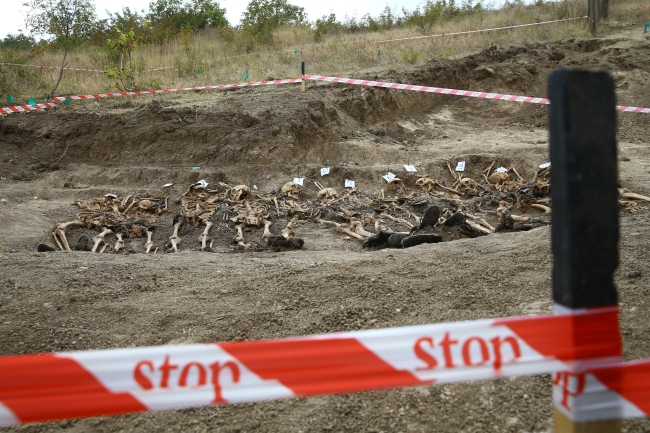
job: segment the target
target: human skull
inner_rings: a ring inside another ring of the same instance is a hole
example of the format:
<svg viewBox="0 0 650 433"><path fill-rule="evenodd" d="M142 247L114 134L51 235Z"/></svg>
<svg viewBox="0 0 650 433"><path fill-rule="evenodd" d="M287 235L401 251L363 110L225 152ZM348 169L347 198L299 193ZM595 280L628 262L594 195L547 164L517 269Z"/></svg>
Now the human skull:
<svg viewBox="0 0 650 433"><path fill-rule="evenodd" d="M434 180L430 178L422 177L424 178L420 178L416 181L416 185L424 190L424 191L429 192L433 191L435 187L435 180Z"/></svg>
<svg viewBox="0 0 650 433"><path fill-rule="evenodd" d="M300 191L300 187L301 186L296 183L292 182L288 182L282 187L281 191L282 195L290 198L296 200L298 200L298 196Z"/></svg>
<svg viewBox="0 0 650 433"><path fill-rule="evenodd" d="M231 199L235 201L239 201L247 199L251 195L251 191L249 187L245 185L237 185L231 189L230 194Z"/></svg>
<svg viewBox="0 0 650 433"><path fill-rule="evenodd" d="M399 178L396 177L394 178L388 182L387 186L387 190L390 191L395 191L399 189L403 189L403 181Z"/></svg>
<svg viewBox="0 0 650 433"><path fill-rule="evenodd" d="M326 188L322 189L318 192L317 199L322 202L329 199L338 199L338 195L337 191L333 188Z"/></svg>

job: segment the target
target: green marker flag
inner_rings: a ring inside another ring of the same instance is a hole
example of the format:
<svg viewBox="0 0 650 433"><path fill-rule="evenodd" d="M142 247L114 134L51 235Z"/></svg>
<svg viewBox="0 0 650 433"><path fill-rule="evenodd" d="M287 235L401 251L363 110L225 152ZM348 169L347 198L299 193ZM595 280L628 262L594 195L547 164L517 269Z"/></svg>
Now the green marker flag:
<svg viewBox="0 0 650 433"><path fill-rule="evenodd" d="M248 68L245 72L244 79L244 81L248 80L249 76L249 73Z"/></svg>
<svg viewBox="0 0 650 433"><path fill-rule="evenodd" d="M200 69L196 69L195 74L196 72L196 76L197 75L201 74L201 70Z"/></svg>
<svg viewBox="0 0 650 433"><path fill-rule="evenodd" d="M298 54L299 52L296 48L294 51L294 54Z"/></svg>
<svg viewBox="0 0 650 433"><path fill-rule="evenodd" d="M7 101L10 103L14 103L14 99L12 95L10 93L7 97Z"/></svg>
<svg viewBox="0 0 650 433"><path fill-rule="evenodd" d="M71 105L71 101L70 96L67 96L65 100L64 101L65 104L69 106Z"/></svg>
<svg viewBox="0 0 650 433"><path fill-rule="evenodd" d="M30 97L28 103L28 105L32 106L36 106L37 105L37 101L32 97Z"/></svg>
<svg viewBox="0 0 650 433"><path fill-rule="evenodd" d="M378 49L377 56L380 56L381 55L381 51L379 50Z"/></svg>
<svg viewBox="0 0 650 433"><path fill-rule="evenodd" d="M46 98L46 102L49 103L53 100L51 98L50 95L47 95Z"/></svg>

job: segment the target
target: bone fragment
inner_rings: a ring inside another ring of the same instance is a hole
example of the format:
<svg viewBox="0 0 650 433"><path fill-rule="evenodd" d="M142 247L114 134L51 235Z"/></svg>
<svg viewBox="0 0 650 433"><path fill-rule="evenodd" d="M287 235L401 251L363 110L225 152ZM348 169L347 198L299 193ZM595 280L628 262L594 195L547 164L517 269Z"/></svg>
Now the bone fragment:
<svg viewBox="0 0 650 433"><path fill-rule="evenodd" d="M650 202L650 197L630 192L626 189L619 189L619 192L622 198L633 199L648 201Z"/></svg>
<svg viewBox="0 0 650 433"><path fill-rule="evenodd" d="M115 253L119 252L123 247L124 249L125 244L122 238L122 233L116 233L117 241L114 248Z"/></svg>
<svg viewBox="0 0 650 433"><path fill-rule="evenodd" d="M104 228L104 230L99 234L93 238L94 245L91 251L95 253L98 247L101 243L105 243L105 239L104 239L107 234L113 233L112 230L108 229L109 228Z"/></svg>
<svg viewBox="0 0 650 433"><path fill-rule="evenodd" d="M489 234L494 233L487 228L479 224L478 224L470 219L466 219L468 220L465 220L465 224L469 225L469 226L478 231L482 232L486 234Z"/></svg>
<svg viewBox="0 0 650 433"><path fill-rule="evenodd" d="M489 230L490 233L493 233L497 230L493 227L482 218L473 215L468 213L464 212L465 216L476 222L488 230Z"/></svg>
<svg viewBox="0 0 650 433"><path fill-rule="evenodd" d="M75 220L69 222L57 224L53 232L53 236L58 247L62 250L72 251L71 250L67 241L65 233L67 227L74 226L85 226L84 222L79 220Z"/></svg>
<svg viewBox="0 0 650 433"><path fill-rule="evenodd" d="M546 214L550 214L551 212L551 208L541 204L535 203L530 205L530 207L531 207L542 210Z"/></svg>
<svg viewBox="0 0 650 433"><path fill-rule="evenodd" d="M145 233L147 234L147 241L144 245L145 250L147 254L149 253L151 249L154 245L153 241L152 243L152 238L153 232L146 229Z"/></svg>
<svg viewBox="0 0 650 433"><path fill-rule="evenodd" d="M183 225L183 219L179 218L178 222L174 225L174 231L172 236L170 236L169 240L174 251L174 252L178 252L178 246L181 242L181 238L178 235L179 228Z"/></svg>
<svg viewBox="0 0 650 433"><path fill-rule="evenodd" d="M200 240L202 245L201 248L203 251L206 247L207 243L208 239L208 233L213 224L211 221L204 219L202 221L205 226L206 226L199 240Z"/></svg>
<svg viewBox="0 0 650 433"><path fill-rule="evenodd" d="M264 232L262 238L262 239L266 239L272 235L272 234L269 229L272 224L272 222L265 219L263 220L264 224Z"/></svg>
<svg viewBox="0 0 650 433"><path fill-rule="evenodd" d="M244 225L243 223L236 226L237 233L233 239L240 246L246 249L247 249L251 248L251 244L247 244L244 242L243 231L244 227L245 229L245 223Z"/></svg>
<svg viewBox="0 0 650 433"><path fill-rule="evenodd" d="M353 221L355 222L351 222L350 227L358 234L366 238L374 235L374 234L367 231L363 228L363 224L359 221Z"/></svg>

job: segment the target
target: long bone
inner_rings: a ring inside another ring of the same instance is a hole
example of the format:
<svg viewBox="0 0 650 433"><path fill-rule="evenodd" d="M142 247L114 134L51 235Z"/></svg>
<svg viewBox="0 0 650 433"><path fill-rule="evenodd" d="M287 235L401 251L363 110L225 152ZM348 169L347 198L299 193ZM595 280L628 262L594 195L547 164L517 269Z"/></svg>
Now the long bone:
<svg viewBox="0 0 650 433"><path fill-rule="evenodd" d="M100 244L103 243L105 244L105 236L108 234L113 233L112 229L104 228L101 233L94 237L93 239L94 245L91 251L95 253L97 249Z"/></svg>
<svg viewBox="0 0 650 433"><path fill-rule="evenodd" d="M178 252L178 246L181 242L181 238L178 235L179 228L184 224L183 218L178 218L178 220L174 226L174 231L172 236L170 236L169 240L171 244L171 246L174 251L174 252Z"/></svg>
<svg viewBox="0 0 650 433"><path fill-rule="evenodd" d="M145 232L147 236L147 241L144 245L145 250L147 254L149 253L152 247L154 247L154 243L152 242L152 238L153 232L148 229L146 229Z"/></svg>
<svg viewBox="0 0 650 433"><path fill-rule="evenodd" d="M482 232L486 234L489 234L494 233L487 228L475 222L470 219L466 219L464 223L476 230Z"/></svg>
<svg viewBox="0 0 650 433"><path fill-rule="evenodd" d="M493 233L497 230L493 227L482 218L476 216L466 212L463 212L466 217L474 221L489 231L489 233Z"/></svg>
<svg viewBox="0 0 650 433"><path fill-rule="evenodd" d="M391 220L402 224L406 226L409 230L413 229L414 225L407 221L401 218L396 218L391 215L387 213L382 213L381 216Z"/></svg>
<svg viewBox="0 0 650 433"><path fill-rule="evenodd" d="M374 235L374 234L367 231L363 228L363 223L360 221L355 220L351 219L350 224L351 230L352 228L355 232L364 237L369 237Z"/></svg>
<svg viewBox="0 0 650 433"><path fill-rule="evenodd" d="M78 220L74 220L69 222L57 224L52 234L56 243L60 250L72 251L71 250L67 241L65 233L67 227L76 226L83 226L86 224L82 221Z"/></svg>
<svg viewBox="0 0 650 433"><path fill-rule="evenodd" d="M116 233L117 241L114 248L115 253L119 252L123 247L124 249L125 244L122 238L122 233Z"/></svg>
<svg viewBox="0 0 650 433"><path fill-rule="evenodd" d="M538 203L537 203L530 204L530 208L531 207L542 210L546 214L550 214L551 212L551 208L547 206Z"/></svg>
<svg viewBox="0 0 650 433"><path fill-rule="evenodd" d="M251 248L251 244L247 244L244 242L243 231L243 229L247 226L243 223L236 226L237 233L233 239L240 246L246 249Z"/></svg>
<svg viewBox="0 0 650 433"><path fill-rule="evenodd" d="M626 189L619 189L619 193L622 198L633 199L648 201L650 202L650 197L630 192Z"/></svg>
<svg viewBox="0 0 650 433"><path fill-rule="evenodd" d="M210 220L206 219L202 219L202 223L206 226L202 234L199 239L201 242L201 250L205 250L208 240L208 233L213 224Z"/></svg>
<svg viewBox="0 0 650 433"><path fill-rule="evenodd" d="M341 224L331 221L322 220L320 217L315 218L315 222L325 225L329 225L335 227L337 232L346 234L357 239L365 239L363 236L350 230L350 228L346 225Z"/></svg>
<svg viewBox="0 0 650 433"><path fill-rule="evenodd" d="M272 236L272 234L269 229L272 224L272 222L265 219L263 222L264 222L264 232L262 236L262 239L266 239L271 236Z"/></svg>

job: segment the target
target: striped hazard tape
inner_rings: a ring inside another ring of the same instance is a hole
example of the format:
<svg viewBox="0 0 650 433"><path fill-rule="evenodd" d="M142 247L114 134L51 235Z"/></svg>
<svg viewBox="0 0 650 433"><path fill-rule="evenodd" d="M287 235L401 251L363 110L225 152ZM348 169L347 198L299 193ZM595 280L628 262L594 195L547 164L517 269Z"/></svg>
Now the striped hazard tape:
<svg viewBox="0 0 650 433"><path fill-rule="evenodd" d="M583 372L559 372L555 374L553 384L553 395L555 406L569 418L577 422L585 422L640 417L646 417L650 415L650 360L644 360Z"/></svg>
<svg viewBox="0 0 650 433"><path fill-rule="evenodd" d="M542 98L494 93L463 90L424 86L386 82L336 77L330 76L306 75L303 77L307 80L323 81L335 83L346 84L402 90L406 90L468 97L497 100L547 105L551 102L546 98ZM616 106L617 111L641 113L650 113L650 108L626 106Z"/></svg>
<svg viewBox="0 0 650 433"><path fill-rule="evenodd" d="M19 356L0 358L0 425L166 409L373 390L398 387L548 373L565 371L576 362L592 369L620 363L621 341L618 326L618 307L611 307L564 314L417 326L353 332L278 340L141 348ZM582 331L573 334L566 329Z"/></svg>
<svg viewBox="0 0 650 433"><path fill-rule="evenodd" d="M211 90L248 87L253 87L284 84L299 83L303 80L300 78L278 80L229 84L209 86L203 86L180 88L157 90L149 90L129 92L122 92L69 96L70 100L87 100L128 96L134 96L156 94L161 94L191 91ZM55 107L56 103L42 103L44 104L15 106L0 108L0 113L5 115L15 113L26 112ZM52 101L59 102L63 102L68 98L64 97L54 97Z"/></svg>
<svg viewBox="0 0 650 433"><path fill-rule="evenodd" d="M322 81L326 82L401 90L406 90L477 98L546 105L551 104L547 98L542 98L494 93L453 89L406 84L346 78L330 76L306 75L301 78L297 78L269 81L254 82L181 88L158 90L152 90L69 96L70 100L86 100L117 97L172 93L190 91L212 90L245 87L251 87L297 83L305 80ZM15 106L0 108L0 115L32 111L55 107L55 103L45 103L43 104ZM650 108L627 106L616 106L617 111L640 113L650 113ZM54 102L62 102L68 99L63 97L54 97Z"/></svg>

